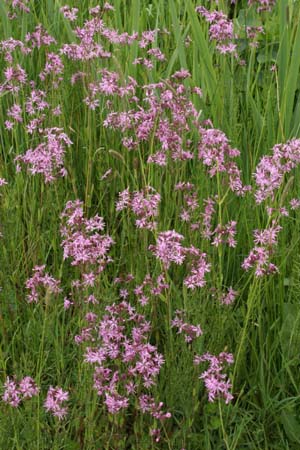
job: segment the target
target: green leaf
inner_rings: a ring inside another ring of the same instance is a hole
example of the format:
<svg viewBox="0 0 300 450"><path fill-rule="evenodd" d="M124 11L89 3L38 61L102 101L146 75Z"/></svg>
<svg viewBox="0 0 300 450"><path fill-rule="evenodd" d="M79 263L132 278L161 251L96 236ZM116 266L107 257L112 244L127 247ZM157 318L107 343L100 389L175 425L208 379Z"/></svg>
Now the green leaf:
<svg viewBox="0 0 300 450"><path fill-rule="evenodd" d="M295 359L294 364L299 363L300 347L300 305L296 304L288 303L283 305L284 315L283 313L284 319L280 333L280 337L281 345L285 358L289 360L290 364Z"/></svg>
<svg viewBox="0 0 300 450"><path fill-rule="evenodd" d="M241 9L238 16L234 21L235 25L239 28L244 29L247 27L257 27L262 25L261 19L255 11L256 10L242 9Z"/></svg>
<svg viewBox="0 0 300 450"><path fill-rule="evenodd" d="M262 49L257 56L257 61L262 64L267 63L276 62L277 60L278 55L278 51L276 48L272 48L272 50L270 51L266 51L266 49Z"/></svg>

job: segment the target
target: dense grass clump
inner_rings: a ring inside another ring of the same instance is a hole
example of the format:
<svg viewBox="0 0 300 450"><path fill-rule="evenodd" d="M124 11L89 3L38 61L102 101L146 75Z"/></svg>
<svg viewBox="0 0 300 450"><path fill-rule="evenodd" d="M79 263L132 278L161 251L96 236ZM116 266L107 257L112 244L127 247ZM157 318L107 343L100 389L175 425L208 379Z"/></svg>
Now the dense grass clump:
<svg viewBox="0 0 300 450"><path fill-rule="evenodd" d="M300 140L300 5L298 0L177 1L173 0L96 2L92 1L0 0L0 303L0 449L83 450L195 450L298 449L300 445L300 383L299 366L300 332L299 186Z"/></svg>

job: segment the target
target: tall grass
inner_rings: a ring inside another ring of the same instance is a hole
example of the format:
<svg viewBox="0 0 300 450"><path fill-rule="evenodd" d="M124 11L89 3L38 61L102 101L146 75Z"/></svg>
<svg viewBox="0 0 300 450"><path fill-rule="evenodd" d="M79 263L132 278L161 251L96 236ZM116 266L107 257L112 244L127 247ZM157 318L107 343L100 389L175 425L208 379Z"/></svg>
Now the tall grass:
<svg viewBox="0 0 300 450"><path fill-rule="evenodd" d="M2 386L7 378L31 376L40 388L40 394L15 408L0 400L0 450L148 449L225 450L262 449L269 450L298 449L300 445L299 358L300 330L300 307L299 213L297 209L279 220L282 228L273 258L279 273L260 278L242 269L241 264L253 246L253 230L271 226L264 204L257 205L252 194L239 197L228 191L222 179L210 178L205 167L197 161L170 162L166 167L146 164L147 156L157 150L154 129L151 139L140 143L137 150L127 151L121 144L122 133L103 126L109 110L103 95L96 110L89 109L82 101L88 94L88 84L97 77L97 71L104 67L119 74L123 81L133 76L140 86L169 79L180 68L188 69L192 75L183 82L186 88L200 86L204 96L190 95L201 120L211 119L214 127L222 130L241 154L237 159L244 183L254 185L253 174L262 156L271 154L272 146L300 136L299 57L300 33L298 1L278 0L272 12L258 13L244 1L238 1L234 7L228 1L219 1L219 10L232 14L236 32L239 58L218 53L208 34L208 24L194 10L200 3L213 11L217 2L187 0L121 1L112 1L115 11L105 15L106 26L128 33L160 28L151 47L159 47L166 57L166 62L155 61L152 71L131 63L141 52L136 41L131 46L111 45L113 57L108 60L65 61L64 79L56 90L48 79L43 83L38 76L44 67L47 49L34 49L29 57L17 52L14 61L24 67L30 80L35 80L39 88L47 90L47 100L52 106L61 105L62 115L55 117L49 111L43 127L61 127L74 143L66 150L65 165L69 176L45 184L43 176L16 172L14 158L38 143L25 132L25 120L9 132L3 124L14 101L23 103L29 91L26 85L16 96L4 91L0 95L0 178L5 178L9 184L0 187L0 225L3 236L0 241L0 378ZM197 247L208 254L211 268L205 287L189 290L183 283L187 267L172 265L164 272L169 288L142 309L131 292L129 300L151 323L150 341L165 359L152 393L173 416L161 422L138 413L135 404L125 411L115 415L109 413L93 386L93 370L83 359L83 348L73 340L85 325L84 315L92 309L101 318L107 305L120 302L119 289L113 279L132 272L136 285L141 284L147 272L156 277L165 269L147 248L157 240L159 231L175 230L185 236L184 245ZM82 199L86 217L103 216L108 234L116 241L109 252L113 259L94 286L74 295L77 305L64 310L64 298L72 289L71 282L80 276L85 266L72 266L63 256L60 216L68 200ZM179 218L184 199L173 187L182 180L194 183L200 209L196 210L200 221L204 199L219 194L215 224L237 220L237 244L235 248L213 247ZM61 1L32 1L28 4L32 12L9 21L7 3L0 0L0 39L23 39L40 23L58 42L53 51L64 43L76 42L73 26L60 12ZM194 355L209 352L217 356L222 351L232 353L235 361L227 370L232 383L233 400L227 405L221 398L209 403L199 367L193 365ZM137 229L130 212L116 212L116 201L121 190L140 191L148 184L161 194L157 231ZM37 304L28 304L26 284L35 266L43 264L51 275L61 281L62 293L56 296L45 290ZM45 410L44 403L49 386L59 386L69 391L68 414L61 422ZM275 208L286 206L291 198L299 198L299 170L295 169L285 180L270 204ZM177 309L184 309L187 322L201 325L204 334L188 345L171 325ZM95 2L69 0L69 6L79 8L78 23L82 26ZM245 32L248 25L264 26L265 34L260 35L257 48L251 46ZM238 292L235 302L227 307L218 301L218 295L231 286ZM114 97L110 100L114 111L128 111L132 107L127 98ZM71 85L70 78L77 71L87 72L83 82ZM161 427L161 438L158 443L149 434L149 428ZM90 306L82 300L92 292L100 303ZM193 152L199 135L195 129L189 137L194 143ZM1 54L1 83L6 62Z"/></svg>

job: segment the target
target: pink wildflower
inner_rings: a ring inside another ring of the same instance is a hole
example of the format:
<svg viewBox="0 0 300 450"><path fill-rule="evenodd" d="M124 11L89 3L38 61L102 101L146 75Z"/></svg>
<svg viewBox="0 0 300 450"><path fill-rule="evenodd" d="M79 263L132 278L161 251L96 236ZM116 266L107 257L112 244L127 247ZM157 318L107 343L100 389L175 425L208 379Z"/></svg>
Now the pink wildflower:
<svg viewBox="0 0 300 450"><path fill-rule="evenodd" d="M46 293L49 292L57 295L62 291L60 287L60 281L55 279L48 274L44 272L46 265L36 266L33 268L34 275L26 281L26 288L30 290L30 293L26 296L29 303L33 302L37 303L39 299L39 292L42 287Z"/></svg>
<svg viewBox="0 0 300 450"><path fill-rule="evenodd" d="M150 324L146 321L144 316L137 313L129 303L122 301L121 303L106 307L106 313L100 321L93 317L93 322L89 321L91 327L85 328L77 339L77 343L88 341L92 344L86 348L85 361L91 364L95 364L94 379L94 386L100 396L105 396L104 402L110 413L114 414L129 406L131 398L135 396L136 387L139 386L139 391L147 390L153 385L163 363L163 359L155 347L148 342L149 334L151 330ZM154 411L159 415L160 409Z"/></svg>
<svg viewBox="0 0 300 450"><path fill-rule="evenodd" d="M156 245L150 245L149 248L155 255L159 259L161 260L165 268L168 269L171 263L172 262L181 265L185 258L185 249L181 243L184 238L185 237L173 230L171 231L159 232Z"/></svg>
<svg viewBox="0 0 300 450"><path fill-rule="evenodd" d="M71 146L72 142L68 137L60 128L49 128L44 130L44 142L38 144L35 149L28 149L24 155L20 155L15 158L15 162L17 163L17 170L20 170L20 162L28 166L28 171L33 175L38 173L43 175L46 183L54 181L58 176L62 177L66 175L66 170L64 167L64 163L65 145Z"/></svg>
<svg viewBox="0 0 300 450"><path fill-rule="evenodd" d="M63 419L67 414L67 407L62 404L69 399L69 394L67 391L63 391L60 387L53 388L51 385L48 391L46 399L44 403L44 406L47 412L52 412L53 416L58 417L59 420Z"/></svg>
<svg viewBox="0 0 300 450"><path fill-rule="evenodd" d="M203 16L209 24L209 36L210 40L216 41L217 45L216 47L219 52L224 54L229 53L236 53L236 46L232 41L237 37L234 33L233 25L233 21L229 20L226 14L221 11L209 11L203 6L196 7L196 12Z"/></svg>
<svg viewBox="0 0 300 450"><path fill-rule="evenodd" d="M290 206L292 210L296 210L296 209L300 208L300 199L293 198L295 199L290 200Z"/></svg>
<svg viewBox="0 0 300 450"><path fill-rule="evenodd" d="M163 402L156 403L153 397L152 397L148 395L141 395L139 399L139 407L145 414L145 412L149 412L153 417L159 420L163 420L171 417L171 413L170 412L166 412L166 413L162 412Z"/></svg>
<svg viewBox="0 0 300 450"><path fill-rule="evenodd" d="M178 334L184 334L185 341L188 343L192 342L195 339L203 334L201 327L198 324L197 326L189 324L183 321L183 311L178 310L177 309L175 318L172 321L172 327L174 327L178 329Z"/></svg>
<svg viewBox="0 0 300 450"><path fill-rule="evenodd" d="M229 305L233 303L238 293L238 292L232 289L232 287L231 286L228 290L228 292L221 295L220 302L225 305Z"/></svg>
<svg viewBox="0 0 300 450"><path fill-rule="evenodd" d="M101 234L105 226L103 218L97 215L90 219L84 218L83 209L83 203L79 200L67 202L66 206L62 214L62 222L61 232L63 239L62 244L64 251L64 259L71 258L72 260L71 264L75 266L81 264L97 264L97 271L102 271L106 265L111 259L107 254L114 241L109 235ZM91 272L88 276L86 273L84 281L86 285L91 285L91 280L95 278Z"/></svg>
<svg viewBox="0 0 300 450"><path fill-rule="evenodd" d="M248 0L248 4L251 5L255 3L257 4L257 10L258 12L267 11L271 11L275 4L276 4L276 0Z"/></svg>
<svg viewBox="0 0 300 450"><path fill-rule="evenodd" d="M70 21L71 22L75 21L77 19L78 9L79 8L71 8L70 6L66 5L62 7L61 6L60 10L66 19Z"/></svg>
<svg viewBox="0 0 300 450"><path fill-rule="evenodd" d="M206 253L202 253L195 249L195 256L194 254L191 270L189 275L185 278L184 283L189 289L194 289L197 287L201 287L205 286L206 282L205 278L205 274L210 272L211 264L207 262L207 257Z"/></svg>
<svg viewBox="0 0 300 450"><path fill-rule="evenodd" d="M208 401L213 402L219 398L224 398L226 404L230 402L233 398L232 394L230 393L230 389L232 386L230 381L227 377L226 374L222 373L224 368L224 364L232 364L234 360L233 359L233 355L229 353L222 352L217 356L207 353L201 356L196 355L194 359L194 364L198 365L202 362L209 362L209 368L198 377L203 380L204 380L205 386L208 392Z"/></svg>
<svg viewBox="0 0 300 450"><path fill-rule="evenodd" d="M157 222L153 219L158 216L158 208L160 200L160 195L151 186L147 186L142 192L136 191L132 193L129 192L128 188L124 191L119 194L119 199L116 207L118 211L122 210L126 208L130 208L137 217L135 222L137 227L146 229L153 230L157 227Z"/></svg>
<svg viewBox="0 0 300 450"><path fill-rule="evenodd" d="M32 48L40 48L43 46L48 46L52 44L52 43L56 43L56 41L53 37L48 34L46 30L43 29L42 25L38 25L32 33L27 33L25 40L26 42L31 44Z"/></svg>
<svg viewBox="0 0 300 450"><path fill-rule="evenodd" d="M30 376L25 376L18 384L15 379L11 380L8 376L4 385L5 389L2 399L5 402L14 407L18 407L22 400L38 395L39 389L34 381Z"/></svg>
<svg viewBox="0 0 300 450"><path fill-rule="evenodd" d="M271 156L263 156L256 168L254 176L257 187L255 194L256 202L259 204L268 198L274 199L275 191L281 187L284 179L284 175L290 173L300 162L300 139L293 139L284 144L277 144L273 147Z"/></svg>

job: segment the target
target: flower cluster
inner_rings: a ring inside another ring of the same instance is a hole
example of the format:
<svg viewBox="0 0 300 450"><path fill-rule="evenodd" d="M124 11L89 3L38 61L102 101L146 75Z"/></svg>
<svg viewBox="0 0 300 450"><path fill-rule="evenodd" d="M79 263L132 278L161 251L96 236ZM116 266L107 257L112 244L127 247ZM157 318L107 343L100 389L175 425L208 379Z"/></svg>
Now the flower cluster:
<svg viewBox="0 0 300 450"><path fill-rule="evenodd" d="M139 397L139 406L140 410L144 413L148 412L151 416L158 420L163 420L171 417L171 413L169 412L163 412L162 409L164 405L163 402L156 403L154 399L154 398L149 395L145 394L144 394Z"/></svg>
<svg viewBox="0 0 300 450"><path fill-rule="evenodd" d="M20 64L15 64L17 65L7 67L3 72L5 78L4 82L0 86L0 93L7 92L14 93L14 94L18 93L21 89L27 82L27 74ZM10 58L11 54L8 52L6 57Z"/></svg>
<svg viewBox="0 0 300 450"><path fill-rule="evenodd" d="M255 266L255 275L258 277L278 272L278 268L270 260L273 253L274 248L277 244L278 240L278 235L282 227L277 224L274 220L272 224L268 229L262 230L254 230L254 239L255 247L251 250L249 254L244 260L242 266L244 270L248 270Z"/></svg>
<svg viewBox="0 0 300 450"><path fill-rule="evenodd" d="M177 309L175 318L172 321L172 327L174 327L178 329L178 334L184 334L184 338L187 343L191 342L195 339L203 334L202 330L200 326L201 325L194 325L184 322L183 318L184 314L184 312L180 310L178 310Z"/></svg>
<svg viewBox="0 0 300 450"><path fill-rule="evenodd" d="M17 12L21 12L30 13L30 9L29 6L28 8L29 0L5 0L5 2L8 6L9 7L8 18L11 20L17 18Z"/></svg>
<svg viewBox="0 0 300 450"><path fill-rule="evenodd" d="M271 11L275 4L276 4L276 0L248 0L248 5L257 4L257 10L258 12L267 11Z"/></svg>
<svg viewBox="0 0 300 450"><path fill-rule="evenodd" d="M163 263L164 270L166 270L170 267L171 261L178 265L182 265L188 255L191 260L190 266L191 264L190 274L185 278L184 283L188 288L193 289L197 287L203 287L206 283L205 274L210 272L210 263L207 262L207 257L206 253L203 253L198 249L194 247L184 247L182 243L184 236L172 230L158 233L156 245L150 245L149 250L153 252L156 257Z"/></svg>
<svg viewBox="0 0 300 450"><path fill-rule="evenodd" d="M272 155L262 157L256 168L254 176L257 187L255 194L256 202L259 204L268 198L274 199L275 192L279 189L283 182L285 174L290 173L300 162L300 139L293 139L284 144L276 144L272 150Z"/></svg>
<svg viewBox="0 0 300 450"><path fill-rule="evenodd" d="M119 199L116 205L116 210L121 211L127 208L131 209L133 213L138 217L135 222L137 227L152 230L156 229L158 223L153 219L158 216L159 211L158 209L160 201L160 194L155 191L155 189L150 186L146 186L142 191L137 191L130 193L128 188L124 191L119 194Z"/></svg>
<svg viewBox="0 0 300 450"><path fill-rule="evenodd" d="M166 271L170 266L171 262L173 262L178 265L180 265L184 262L186 255L186 248L182 246L182 242L185 237L174 230L168 230L170 231L160 232L158 235L156 245L150 245L149 250L153 252L156 257L161 260Z"/></svg>
<svg viewBox="0 0 300 450"><path fill-rule="evenodd" d="M258 41L259 35L266 33L264 32L264 28L261 26L247 26L246 29L246 35L249 40L251 40L250 44L249 45L254 48L257 48L259 45L259 39Z"/></svg>
<svg viewBox="0 0 300 450"><path fill-rule="evenodd" d="M37 48L39 49L43 46L49 46L53 43L56 43L56 40L43 29L42 25L38 24L40 25L37 25L34 31L30 33L27 33L25 38L25 42L30 44L31 48Z"/></svg>
<svg viewBox="0 0 300 450"><path fill-rule="evenodd" d="M232 53L236 55L236 44L233 42L236 37L234 33L233 26L233 22L229 20L225 13L221 11L209 11L203 6L196 7L196 12L200 14L209 24L209 39L217 42L216 48L221 54Z"/></svg>
<svg viewBox="0 0 300 450"><path fill-rule="evenodd" d="M61 6L60 10L66 19L70 21L71 22L75 21L77 19L77 15L79 11L78 8L71 8L70 6L66 5L62 7Z"/></svg>
<svg viewBox="0 0 300 450"><path fill-rule="evenodd" d="M31 377L27 376L22 379L22 380L18 382L14 379L7 377L6 381L4 385L5 390L2 396L2 400L13 407L18 407L21 402L25 399L31 398L39 394L39 389L34 381Z"/></svg>
<svg viewBox="0 0 300 450"><path fill-rule="evenodd" d="M147 274L141 284L135 287L134 292L137 298L137 300L143 307L148 303L151 296L158 296L164 292L165 290L169 288L169 284L167 283L163 274L160 274L156 279L152 278L150 274Z"/></svg>
<svg viewBox="0 0 300 450"><path fill-rule="evenodd" d="M289 203L290 203L290 206L292 210L295 210L300 208L300 199L292 198L294 199L291 199Z"/></svg>
<svg viewBox="0 0 300 450"><path fill-rule="evenodd" d="M63 238L62 245L64 253L64 259L71 258L72 260L71 264L75 266L88 264L97 266L97 272L100 273L111 259L107 254L111 246L114 242L112 238L108 235L99 233L104 230L105 226L103 218L97 215L89 219L84 218L83 206L83 202L77 200L67 202L66 206L61 216L62 219L61 234Z"/></svg>
<svg viewBox="0 0 300 450"><path fill-rule="evenodd" d="M42 81L45 81L47 76L51 76L52 84L53 87L56 88L60 85L59 84L63 79L62 75L64 71L64 65L61 58L58 54L51 52L49 52L46 57L46 61L45 66L41 73L40 72L39 76Z"/></svg>
<svg viewBox="0 0 300 450"><path fill-rule="evenodd" d="M75 35L79 39L78 43L65 44L60 48L60 53L68 58L73 60L88 61L95 59L105 59L111 57L111 52L105 49L106 43L111 44L115 44L130 45L138 39L138 33L136 32L130 35L126 32L122 33L118 33L116 30L108 28L105 24L102 18L103 11L108 11L114 8L105 3L103 10L100 7L90 8L89 13L91 17L90 20L85 21L83 28L77 27L73 30ZM76 19L76 11L73 9L65 9L65 6L62 12L69 19Z"/></svg>
<svg viewBox="0 0 300 450"><path fill-rule="evenodd" d="M236 245L236 241L235 237L236 233L236 226L237 222L235 221L230 221L230 222L224 225L218 225L212 233L213 238L212 245L216 246L217 247L222 244L226 244L230 247L235 247Z"/></svg>
<svg viewBox="0 0 300 450"><path fill-rule="evenodd" d="M146 321L144 316L138 313L129 303L122 301L121 303L106 307L106 313L99 322L94 316L92 326L83 330L80 342L88 341L93 345L87 347L85 354L85 361L95 365L94 376L94 386L100 396L104 397L104 402L109 412L115 414L129 406L131 398L138 396L141 412L148 412L155 418L162 419L170 416L170 414L161 412L162 403L156 404L153 398L142 391L150 389L155 383L156 378L164 361L162 355L158 353L156 347L148 342L151 329L150 324Z"/></svg>
<svg viewBox="0 0 300 450"><path fill-rule="evenodd" d="M16 103L12 105L12 107L7 110L7 115L12 118L15 122L19 122L20 123L23 121L22 116L22 109L19 104L16 104ZM10 121L6 121L5 123L5 127L9 130L12 126Z"/></svg>
<svg viewBox="0 0 300 450"><path fill-rule="evenodd" d="M58 176L65 177L67 172L64 166L65 145L69 146L73 143L61 128L46 128L43 133L44 142L40 143L35 149L28 149L24 155L19 155L14 159L17 164L17 171L21 171L20 162L28 166L28 171L33 175L38 173L43 175L46 183L54 181Z"/></svg>
<svg viewBox="0 0 300 450"><path fill-rule="evenodd" d="M205 199L204 202L204 211L205 212L201 213L202 219L202 228L201 233L203 238L206 239L210 239L213 233L212 228L212 224L213 216L215 213L215 199L209 197L209 198Z"/></svg>
<svg viewBox="0 0 300 450"><path fill-rule="evenodd" d="M223 293L220 297L220 302L225 305L231 305L234 301L235 300L237 295L238 295L238 292L236 291L231 287L230 286L227 293Z"/></svg>
<svg viewBox="0 0 300 450"><path fill-rule="evenodd" d="M121 83L120 79L120 75L116 72L110 71L106 69L102 69L97 72L100 74L100 80L97 79L88 84L89 96L84 99L84 103L92 110L96 109L100 103L99 96L116 96L120 97L129 96L133 96L135 95L137 83L135 79L129 76L127 81Z"/></svg>
<svg viewBox="0 0 300 450"><path fill-rule="evenodd" d="M241 179L241 172L233 158L235 158L240 155L240 151L230 146L228 139L224 133L217 129L200 127L201 137L198 146L198 158L202 160L203 164L209 168L209 175L212 177L220 173L223 173L227 175L229 188L239 196L243 196L247 191L251 190L251 186L243 186Z"/></svg>
<svg viewBox="0 0 300 450"><path fill-rule="evenodd" d="M207 257L206 253L201 252L197 249L193 247L187 248L187 252L192 259L190 273L184 280L184 284L190 289L194 289L198 287L202 287L206 285L205 275L210 272L211 264L207 261Z"/></svg>
<svg viewBox="0 0 300 450"><path fill-rule="evenodd" d="M46 297L48 293L54 294L58 294L62 291L60 287L60 281L55 279L48 274L44 272L46 265L40 266L35 266L33 270L34 273L33 276L26 281L26 288L31 292L27 295L27 299L29 303L33 302L37 303L39 299L41 288L45 291Z"/></svg>
<svg viewBox="0 0 300 450"><path fill-rule="evenodd" d="M198 199L198 195L193 184L189 183L182 182L177 184L175 187L175 191L184 191L183 198L184 205L181 210L180 219L184 222L190 223L196 217L198 217L198 212L199 206ZM197 225L199 228L199 224L197 223L191 223L190 227L192 229Z"/></svg>
<svg viewBox="0 0 300 450"><path fill-rule="evenodd" d="M171 80L167 80L157 83L148 84L142 87L144 93L143 106L134 95L132 102L136 101L137 104L136 109L131 109L127 111L109 113L104 122L104 126L121 131L125 136L122 141L124 146L130 150L134 149L145 142L153 142L152 147L157 149L155 153L151 153L147 159L147 163L154 163L160 166L167 166L168 156L175 160L187 160L192 159L194 155L190 148L192 143L191 139L187 139L187 133L193 131L192 124L197 120L198 114L194 106L188 97L188 90L181 81L191 74L180 71L174 74Z"/></svg>
<svg viewBox="0 0 300 450"><path fill-rule="evenodd" d="M209 366L207 370L202 373L199 378L203 380L206 388L208 392L208 399L211 403L220 398L223 398L227 404L234 398L230 392L232 386L230 381L227 377L227 375L223 373L224 368L224 364L231 364L234 362L233 355L229 353L223 352L217 356L207 353L200 356L196 355L194 359L194 364L198 365L203 362L208 362Z"/></svg>
<svg viewBox="0 0 300 450"><path fill-rule="evenodd" d="M55 387L50 386L47 395L44 405L46 411L50 412L54 415L52 416L58 417L59 420L63 419L66 416L67 412L67 407L62 404L69 399L69 394L67 391L63 391L60 387L53 388Z"/></svg>

